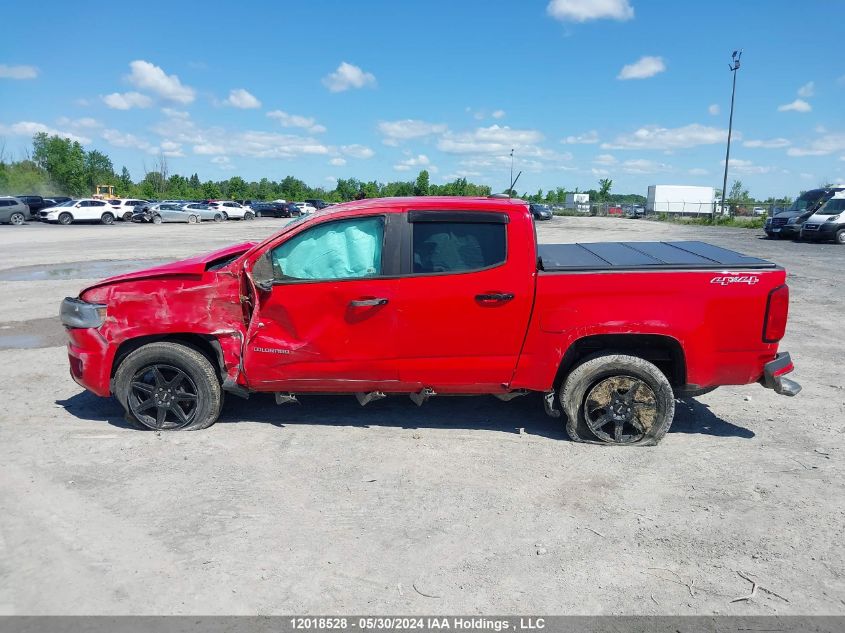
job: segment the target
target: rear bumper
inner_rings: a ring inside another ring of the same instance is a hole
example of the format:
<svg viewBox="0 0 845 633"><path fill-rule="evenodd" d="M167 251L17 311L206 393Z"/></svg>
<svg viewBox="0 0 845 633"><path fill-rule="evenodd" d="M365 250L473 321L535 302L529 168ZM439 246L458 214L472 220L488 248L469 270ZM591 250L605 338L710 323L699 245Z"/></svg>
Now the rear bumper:
<svg viewBox="0 0 845 633"><path fill-rule="evenodd" d="M788 352L781 352L777 354L775 359L765 364L763 376L759 382L765 387L773 390L780 395L793 396L797 395L801 390L800 384L784 377L784 375L793 371L794 367Z"/></svg>

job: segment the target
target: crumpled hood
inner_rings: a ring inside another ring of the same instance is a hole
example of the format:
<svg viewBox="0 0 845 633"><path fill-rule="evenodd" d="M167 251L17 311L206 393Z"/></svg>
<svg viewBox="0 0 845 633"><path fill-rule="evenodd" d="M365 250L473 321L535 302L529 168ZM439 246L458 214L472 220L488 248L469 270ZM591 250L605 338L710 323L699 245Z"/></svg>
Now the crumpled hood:
<svg viewBox="0 0 845 633"><path fill-rule="evenodd" d="M134 281L143 279L171 277L176 276L201 276L206 270L207 265L211 262L229 257L243 254L255 246L256 242L245 242L226 247L209 253L197 255L189 258L150 268L108 278L100 281L84 289L79 296L92 289L128 281Z"/></svg>

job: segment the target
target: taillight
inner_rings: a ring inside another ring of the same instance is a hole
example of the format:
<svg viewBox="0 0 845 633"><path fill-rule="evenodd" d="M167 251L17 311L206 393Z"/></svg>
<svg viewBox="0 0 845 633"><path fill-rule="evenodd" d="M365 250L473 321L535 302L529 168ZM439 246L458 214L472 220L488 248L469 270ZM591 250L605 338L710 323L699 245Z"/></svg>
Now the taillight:
<svg viewBox="0 0 845 633"><path fill-rule="evenodd" d="M787 285L782 285L773 289L768 296L763 329L763 341L767 343L776 343L784 336L787 321L789 298L789 290Z"/></svg>

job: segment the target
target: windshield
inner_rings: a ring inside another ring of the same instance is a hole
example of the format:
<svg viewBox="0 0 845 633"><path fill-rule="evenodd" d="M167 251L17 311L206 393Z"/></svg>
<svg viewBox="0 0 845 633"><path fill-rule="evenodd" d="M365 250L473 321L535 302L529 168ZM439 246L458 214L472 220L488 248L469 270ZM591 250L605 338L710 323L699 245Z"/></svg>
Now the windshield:
<svg viewBox="0 0 845 633"><path fill-rule="evenodd" d="M70 200L66 201L56 205L56 206L61 207L71 206L76 202L73 200Z"/></svg>
<svg viewBox="0 0 845 633"><path fill-rule="evenodd" d="M797 198L789 208L787 211L791 212L800 213L815 205L818 201L826 195L826 190L812 190L804 193Z"/></svg>
<svg viewBox="0 0 845 633"><path fill-rule="evenodd" d="M828 202L823 205L822 208L817 211L816 214L821 215L833 215L838 214L845 210L845 198L831 198Z"/></svg>

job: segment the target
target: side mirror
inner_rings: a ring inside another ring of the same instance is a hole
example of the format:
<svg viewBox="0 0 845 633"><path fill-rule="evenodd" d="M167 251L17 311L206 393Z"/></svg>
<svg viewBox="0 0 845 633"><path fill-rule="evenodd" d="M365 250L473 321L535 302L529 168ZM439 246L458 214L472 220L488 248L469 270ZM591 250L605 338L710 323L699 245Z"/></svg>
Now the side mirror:
<svg viewBox="0 0 845 633"><path fill-rule="evenodd" d="M267 251L256 261L251 273L253 283L261 290L267 292L271 291L275 277L270 251Z"/></svg>

